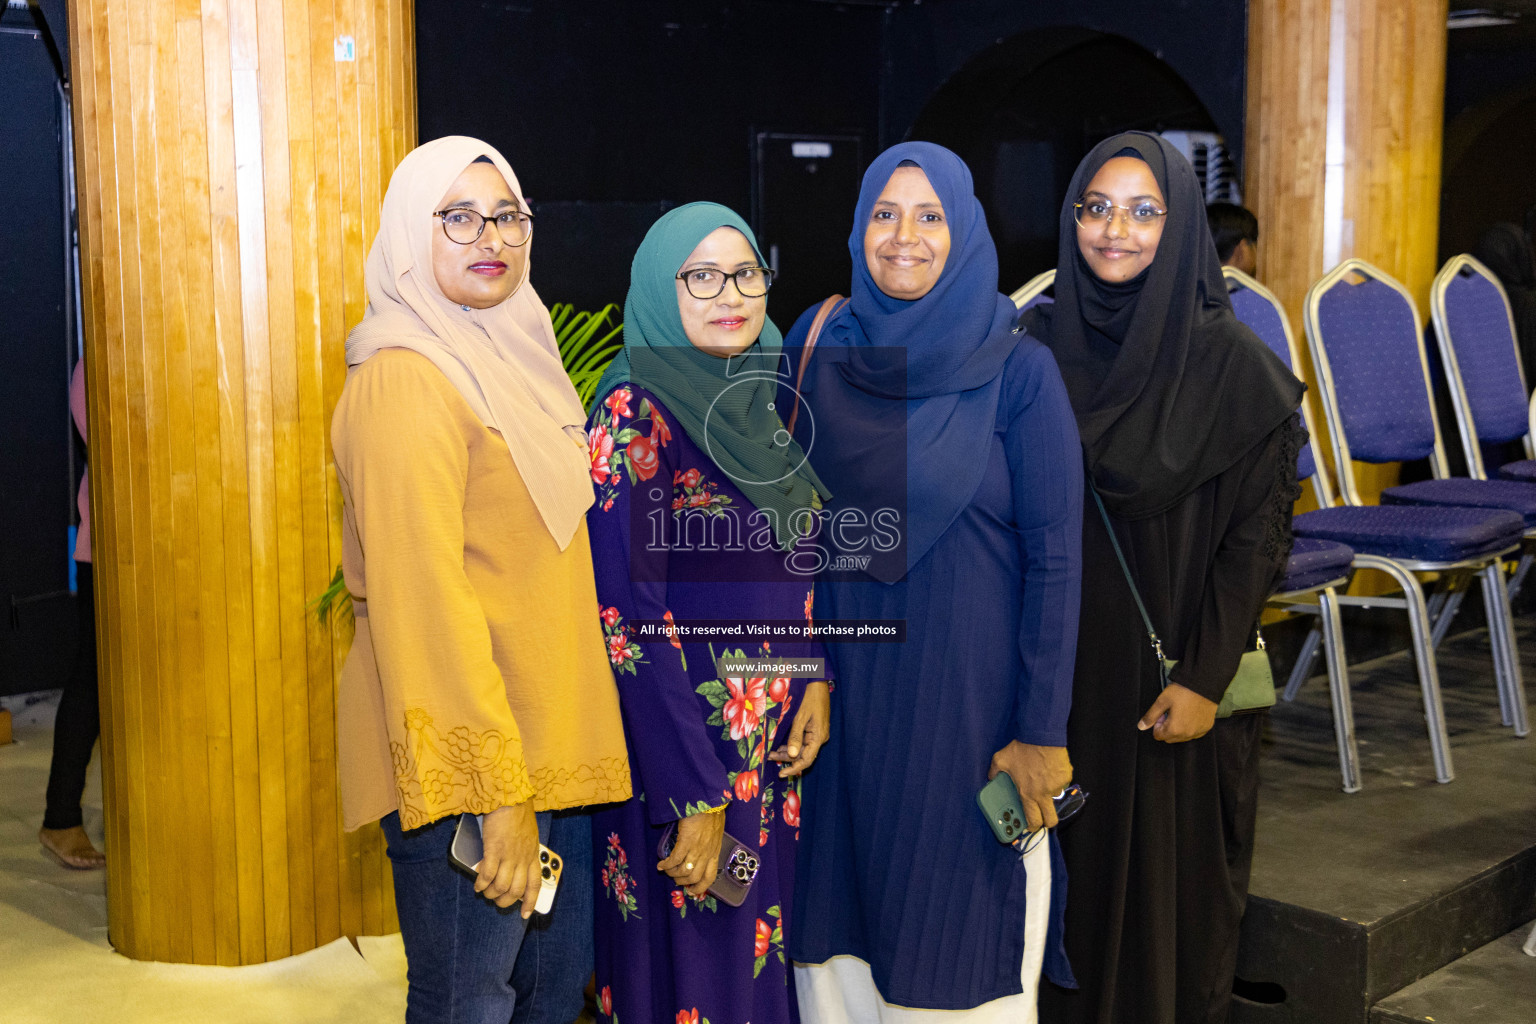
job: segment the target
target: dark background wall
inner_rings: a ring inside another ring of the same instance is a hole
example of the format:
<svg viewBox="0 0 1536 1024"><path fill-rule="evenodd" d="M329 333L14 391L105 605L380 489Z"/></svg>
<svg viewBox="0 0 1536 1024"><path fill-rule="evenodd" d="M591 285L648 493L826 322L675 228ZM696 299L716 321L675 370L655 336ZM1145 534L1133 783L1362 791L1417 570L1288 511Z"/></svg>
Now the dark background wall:
<svg viewBox="0 0 1536 1024"><path fill-rule="evenodd" d="M1451 30L1448 38L1440 245L1440 259L1470 250L1481 233L1498 221L1520 222L1525 210L1536 203L1536 73L1536 4L1526 0L1524 16L1519 24Z"/></svg>
<svg viewBox="0 0 1536 1024"><path fill-rule="evenodd" d="M847 286L846 242L858 176L827 165L818 179L754 162L753 138L760 132L857 137L862 165L883 147L912 136L944 142L970 159L1002 249L1003 288L1053 262L1055 219L1066 177L1085 150L1107 134L1130 127L1216 129L1241 151L1247 5L1226 0L1176 0L1151 7L1140 0L934 0L894 3L831 3L820 0L601 0L471 4L418 0L417 25L420 138L475 133L504 150L536 210L534 281L547 302L566 300L585 306L623 300L630 259L647 226L668 207L699 198L721 202L749 216L766 247L797 230L791 250L834 254L830 264L798 258L783 264L769 312L785 326L811 301ZM797 225L764 218L765 206L783 210L788 196ZM492 54L492 40L508 41L505 71ZM1030 159L1025 137L1049 150L1049 160ZM476 59L466 59L466 39L484 40Z"/></svg>
<svg viewBox="0 0 1536 1024"><path fill-rule="evenodd" d="M73 599L68 592L68 533L74 508L73 444L67 404L67 388L75 354L66 332L63 189L61 182L60 120L54 65L29 12L12 10L0 19L0 188L0 376L0 695L59 686L72 663L74 639ZM46 0L42 5L67 66L63 0Z"/></svg>

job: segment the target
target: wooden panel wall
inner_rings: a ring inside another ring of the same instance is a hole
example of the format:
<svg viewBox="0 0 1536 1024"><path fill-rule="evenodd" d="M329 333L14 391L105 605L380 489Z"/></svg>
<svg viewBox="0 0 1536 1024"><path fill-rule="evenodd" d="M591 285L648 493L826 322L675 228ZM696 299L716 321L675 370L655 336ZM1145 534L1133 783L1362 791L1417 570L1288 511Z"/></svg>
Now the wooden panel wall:
<svg viewBox="0 0 1536 1024"><path fill-rule="evenodd" d="M1334 263L1325 259L1325 185L1330 98L1330 58L1338 62L1333 81L1343 92L1331 98L1342 123L1342 214L1339 259L1357 255L1378 265L1408 286L1427 321L1429 286L1436 272L1446 39L1447 0L1250 0L1245 196L1260 222L1259 273L1285 304L1299 336L1306 291ZM1398 466L1356 463L1356 477L1367 501L1398 480ZM1313 405L1319 429L1323 427L1320 405ZM1302 375L1313 381L1309 362ZM1318 451L1327 457L1325 438Z"/></svg>
<svg viewBox="0 0 1536 1024"><path fill-rule="evenodd" d="M329 447L329 419L344 378L343 341L364 311L363 264L390 171L415 143L414 36L410 0L74 0L69 7L85 287L88 390L111 940L131 958L233 965L273 960L348 935L394 930L393 895L378 828L341 832L335 767L334 684L351 632L320 626L306 605L325 588L340 557L339 499ZM336 39L355 39L356 60L337 60Z"/></svg>

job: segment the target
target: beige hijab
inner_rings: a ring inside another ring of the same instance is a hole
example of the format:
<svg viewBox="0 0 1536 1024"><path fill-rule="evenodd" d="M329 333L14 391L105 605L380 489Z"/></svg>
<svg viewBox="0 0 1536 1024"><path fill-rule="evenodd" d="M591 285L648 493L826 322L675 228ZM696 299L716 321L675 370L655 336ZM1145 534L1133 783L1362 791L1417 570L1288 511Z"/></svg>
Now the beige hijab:
<svg viewBox="0 0 1536 1024"><path fill-rule="evenodd" d="M407 348L432 360L486 425L501 434L544 522L561 551L567 547L594 498L583 432L585 413L562 365L549 314L527 279L528 261L520 284L508 299L491 309L465 309L443 295L432 269L432 232L442 229L432 214L454 180L477 158L487 156L501 173L521 206L527 210L516 176L501 154L482 140L451 135L426 143L406 156L393 174L381 208L381 226L366 263L367 313L346 339L346 360L352 368L383 348Z"/></svg>

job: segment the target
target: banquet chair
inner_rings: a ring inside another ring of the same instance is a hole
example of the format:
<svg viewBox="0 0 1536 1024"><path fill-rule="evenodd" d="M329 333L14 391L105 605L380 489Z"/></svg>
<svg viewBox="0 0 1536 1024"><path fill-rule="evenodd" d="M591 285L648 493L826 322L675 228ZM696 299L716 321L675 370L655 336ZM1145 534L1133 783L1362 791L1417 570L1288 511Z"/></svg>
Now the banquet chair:
<svg viewBox="0 0 1536 1024"><path fill-rule="evenodd" d="M1398 282L1360 259L1348 259L1318 281L1307 295L1305 328L1332 444L1342 506L1309 512L1295 519L1296 534L1349 543L1361 555L1383 559L1381 567L1404 585L1404 598L1342 598L1347 603L1409 607L1438 779L1452 778L1438 684L1431 688L1433 635L1423 635L1429 612L1416 574L1431 572L1455 579L1477 575L1482 581L1501 717L1521 737L1528 733L1527 711L1502 568L1502 557L1517 549L1536 516L1536 494L1513 482L1448 478L1442 442L1429 388L1426 356L1412 299ZM1408 461L1428 456L1435 479L1386 489L1380 506L1365 507L1354 478L1353 459L1369 462ZM1447 603L1440 611L1441 621L1455 609Z"/></svg>

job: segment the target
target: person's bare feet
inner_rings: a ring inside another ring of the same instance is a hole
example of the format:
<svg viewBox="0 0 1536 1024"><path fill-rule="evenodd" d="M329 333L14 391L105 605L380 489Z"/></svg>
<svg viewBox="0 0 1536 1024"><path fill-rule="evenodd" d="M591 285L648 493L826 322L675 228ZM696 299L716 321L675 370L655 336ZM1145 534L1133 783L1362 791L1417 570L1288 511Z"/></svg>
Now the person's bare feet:
<svg viewBox="0 0 1536 1024"><path fill-rule="evenodd" d="M65 867L80 870L102 869L106 862L104 854L97 851L81 825L66 829L40 829L39 838L45 852Z"/></svg>

